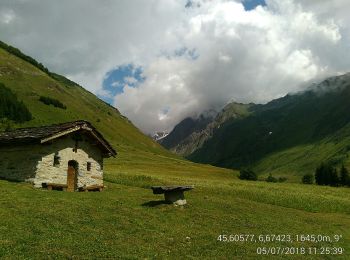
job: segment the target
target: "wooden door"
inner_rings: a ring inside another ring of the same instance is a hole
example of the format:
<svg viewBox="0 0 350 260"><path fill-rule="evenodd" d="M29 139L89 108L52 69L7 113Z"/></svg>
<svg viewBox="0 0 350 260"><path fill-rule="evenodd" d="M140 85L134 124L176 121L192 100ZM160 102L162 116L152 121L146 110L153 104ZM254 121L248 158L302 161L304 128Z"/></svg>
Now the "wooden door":
<svg viewBox="0 0 350 260"><path fill-rule="evenodd" d="M67 177L67 191L69 192L73 192L75 191L76 183L76 171L74 167L72 166L68 166Z"/></svg>

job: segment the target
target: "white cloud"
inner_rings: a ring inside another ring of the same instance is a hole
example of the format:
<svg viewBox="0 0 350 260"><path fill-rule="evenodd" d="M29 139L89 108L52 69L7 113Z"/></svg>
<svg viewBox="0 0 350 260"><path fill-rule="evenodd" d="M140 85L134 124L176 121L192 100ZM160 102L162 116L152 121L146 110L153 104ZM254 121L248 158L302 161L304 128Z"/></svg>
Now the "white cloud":
<svg viewBox="0 0 350 260"><path fill-rule="evenodd" d="M137 88L132 87L136 79L129 77L124 79L126 85L123 93L115 97L115 105L140 128L146 132L170 129L184 117L195 115L206 109L220 107L230 100L246 102L265 102L290 92L301 90L309 81L350 70L350 19L347 13L350 7L349 0L317 0L313 1L299 0L267 0L267 5L247 12L239 1L220 0L198 1L189 8L185 8L187 0L151 0L115 1L79 0L45 1L35 0L21 1L5 0L0 3L1 10L12 10L14 19L8 24L0 23L0 31L2 39L17 46L27 53L44 62L50 69L66 75L94 92L105 96L111 94L102 88L102 82L107 72L122 64L136 64L143 67L144 82L138 82ZM183 55L169 55L170 52Z"/></svg>
<svg viewBox="0 0 350 260"><path fill-rule="evenodd" d="M125 82L132 85L137 83L138 81L136 78L132 77L126 77L124 78L124 82Z"/></svg>
<svg viewBox="0 0 350 260"><path fill-rule="evenodd" d="M246 12L240 3L220 1L214 1L203 3L197 13L193 14L184 26L182 38L186 47L196 49L199 55L198 59L192 60L187 57L159 58L151 63L144 73L147 79L139 88L116 97L116 105L137 124L147 131L170 128L186 116L191 116L209 108L219 108L224 104L232 99L243 102L265 102L290 92L299 91L311 80L344 71L350 68L349 61L344 68L331 63L331 56L343 45L340 27L334 19L319 20L316 14L304 10L302 6L291 1L276 1L268 1L268 7ZM165 105L169 106L169 111L165 118L158 117Z"/></svg>
<svg viewBox="0 0 350 260"><path fill-rule="evenodd" d="M14 14L13 10L9 9L8 10L4 9L6 10L0 10L0 23L2 23L6 25L11 23L15 18L15 14Z"/></svg>
<svg viewBox="0 0 350 260"><path fill-rule="evenodd" d="M122 87L123 85L124 84L118 81L116 81L112 83L111 86L116 87Z"/></svg>

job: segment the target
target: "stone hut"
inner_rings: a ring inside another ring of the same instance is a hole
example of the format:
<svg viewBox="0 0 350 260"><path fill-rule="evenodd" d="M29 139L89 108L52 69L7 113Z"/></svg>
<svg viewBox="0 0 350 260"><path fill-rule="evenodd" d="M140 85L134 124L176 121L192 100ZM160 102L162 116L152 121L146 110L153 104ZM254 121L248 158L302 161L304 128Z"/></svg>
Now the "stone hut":
<svg viewBox="0 0 350 260"><path fill-rule="evenodd" d="M0 132L0 178L4 179L30 182L36 187L58 187L70 191L74 191L91 187L103 187L103 158L116 157L116 152L101 134L87 121L75 121L66 123L40 127L24 128L4 132Z"/></svg>

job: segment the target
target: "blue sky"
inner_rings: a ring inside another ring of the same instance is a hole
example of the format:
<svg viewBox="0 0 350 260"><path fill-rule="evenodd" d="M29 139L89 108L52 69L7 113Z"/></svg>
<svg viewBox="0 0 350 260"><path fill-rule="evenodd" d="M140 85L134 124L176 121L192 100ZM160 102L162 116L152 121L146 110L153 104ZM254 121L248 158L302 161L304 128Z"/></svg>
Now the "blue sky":
<svg viewBox="0 0 350 260"><path fill-rule="evenodd" d="M247 11L255 9L255 7L259 5L264 6L266 6L265 0L244 0L243 3L244 6Z"/></svg>
<svg viewBox="0 0 350 260"><path fill-rule="evenodd" d="M141 83L147 79L143 75L143 68L132 64L125 64L117 67L106 74L102 84L104 90L108 92L108 96L106 95L97 95L102 99L113 106L114 101L114 97L123 93L124 91L125 85L136 88ZM193 60L197 59L199 55L198 54L195 49L190 50L185 47L175 50L171 55L163 54L168 57L179 56L177 57L184 56L188 57ZM161 111L165 114L168 113L169 109L167 106L166 108Z"/></svg>
<svg viewBox="0 0 350 260"><path fill-rule="evenodd" d="M113 97L123 93L125 85L132 87L137 87L137 85L145 80L145 79L142 75L143 70L142 67L138 67L131 64L125 64L127 65L122 65L108 72L105 77L103 83L103 89L109 92L110 95L106 96L100 96L103 100L113 105Z"/></svg>
<svg viewBox="0 0 350 260"><path fill-rule="evenodd" d="M247 11L255 9L255 7L259 5L264 6L266 5L265 0L244 0L242 1L244 6ZM190 8L194 6L194 2L190 0L188 0L186 4L186 8Z"/></svg>

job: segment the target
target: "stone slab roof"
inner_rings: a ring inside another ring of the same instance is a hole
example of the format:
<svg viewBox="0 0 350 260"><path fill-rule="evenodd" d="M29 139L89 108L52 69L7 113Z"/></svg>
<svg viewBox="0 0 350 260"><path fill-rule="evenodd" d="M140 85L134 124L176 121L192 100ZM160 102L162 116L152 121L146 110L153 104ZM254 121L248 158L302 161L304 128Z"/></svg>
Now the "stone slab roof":
<svg viewBox="0 0 350 260"><path fill-rule="evenodd" d="M41 144L58 138L77 131L83 131L91 135L97 141L101 148L106 153L110 156L116 156L117 152L113 148L103 136L88 121L81 120L47 126L25 128L21 128L3 132L0 132L0 145L23 144L33 143L37 143Z"/></svg>

